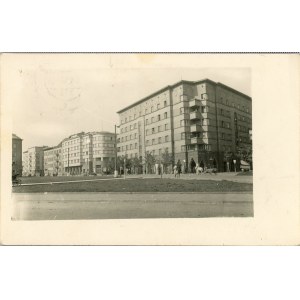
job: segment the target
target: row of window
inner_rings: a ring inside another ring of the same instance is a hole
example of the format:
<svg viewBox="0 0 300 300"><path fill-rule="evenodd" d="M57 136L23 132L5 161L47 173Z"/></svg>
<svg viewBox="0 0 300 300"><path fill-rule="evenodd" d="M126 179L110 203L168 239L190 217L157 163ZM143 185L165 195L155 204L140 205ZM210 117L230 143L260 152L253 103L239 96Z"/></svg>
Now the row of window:
<svg viewBox="0 0 300 300"><path fill-rule="evenodd" d="M146 126L147 125L157 122L163 119L167 119L168 117L168 112L164 112L164 114L162 115L159 114L159 115L151 117L151 119L145 119ZM151 123L150 122L151 120Z"/></svg>
<svg viewBox="0 0 300 300"><path fill-rule="evenodd" d="M249 108L243 105L237 104L239 103L231 102L231 106L234 108L236 108L242 111L249 113ZM227 99L223 99L223 97L220 97L219 100L219 102L225 105L230 106L229 100Z"/></svg>
<svg viewBox="0 0 300 300"><path fill-rule="evenodd" d="M238 120L250 123L251 122L250 118L243 116L242 116L238 114L237 113L237 118Z"/></svg>
<svg viewBox="0 0 300 300"><path fill-rule="evenodd" d="M82 142L85 143L89 143L91 138L92 139L95 141L112 141L114 139L113 136L94 136L93 138L87 137L82 138ZM64 148L66 146L77 144L79 144L80 140L79 137L78 139L67 141L63 143Z"/></svg>
<svg viewBox="0 0 300 300"><path fill-rule="evenodd" d="M165 142L169 142L169 137L168 135L164 137L158 137L157 139L147 140L146 141L146 146L160 144Z"/></svg>
<svg viewBox="0 0 300 300"><path fill-rule="evenodd" d="M164 124L164 126L162 125L157 126L159 127L154 127L150 129L146 129L146 136L152 134L153 134L164 131L171 129L168 127L170 127L169 124Z"/></svg>
<svg viewBox="0 0 300 300"><path fill-rule="evenodd" d="M146 108L144 111L144 114L147 115L149 113L153 113L153 112L158 110L162 108L168 106L167 101L164 101L163 106L159 103L155 106L151 106L151 108L150 109ZM134 114L127 117L121 119L121 124L124 124L131 121L136 119L137 118L137 114ZM140 110L139 114L139 118L142 114L142 113Z"/></svg>
<svg viewBox="0 0 300 300"><path fill-rule="evenodd" d="M249 133L250 129L249 128L244 126L238 125L238 130L242 132Z"/></svg>
<svg viewBox="0 0 300 300"><path fill-rule="evenodd" d="M230 122L226 122L222 120L221 122L220 120L220 127L230 129L231 127L231 126Z"/></svg>

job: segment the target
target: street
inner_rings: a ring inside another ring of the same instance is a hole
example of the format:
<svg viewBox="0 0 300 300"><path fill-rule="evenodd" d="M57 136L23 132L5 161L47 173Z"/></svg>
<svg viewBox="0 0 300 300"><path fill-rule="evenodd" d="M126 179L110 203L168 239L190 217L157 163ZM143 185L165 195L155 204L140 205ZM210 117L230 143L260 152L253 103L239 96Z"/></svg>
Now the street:
<svg viewBox="0 0 300 300"><path fill-rule="evenodd" d="M133 193L30 193L12 193L13 207L12 220L55 220L112 219L143 218L194 218L217 217L253 217L253 194L249 192L237 192L233 193Z"/></svg>

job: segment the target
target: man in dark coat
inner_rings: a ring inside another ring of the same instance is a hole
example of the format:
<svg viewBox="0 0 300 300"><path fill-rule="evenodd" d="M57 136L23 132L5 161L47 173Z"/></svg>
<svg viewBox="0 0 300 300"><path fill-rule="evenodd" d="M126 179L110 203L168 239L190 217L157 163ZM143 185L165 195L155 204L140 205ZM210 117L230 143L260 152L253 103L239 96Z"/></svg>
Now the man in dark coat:
<svg viewBox="0 0 300 300"><path fill-rule="evenodd" d="M191 173L195 173L195 170L196 164L195 162L192 157L190 163Z"/></svg>

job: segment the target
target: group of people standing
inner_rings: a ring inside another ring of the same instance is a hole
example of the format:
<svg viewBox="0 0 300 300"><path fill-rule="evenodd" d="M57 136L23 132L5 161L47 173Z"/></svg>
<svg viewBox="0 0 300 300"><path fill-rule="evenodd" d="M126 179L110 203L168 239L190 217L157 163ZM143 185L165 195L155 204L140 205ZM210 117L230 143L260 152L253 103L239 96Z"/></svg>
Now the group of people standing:
<svg viewBox="0 0 300 300"><path fill-rule="evenodd" d="M195 173L198 174L203 173L204 169L204 165L203 161L200 162L200 166L199 164L195 162L193 158L191 158L190 165L190 167L191 173ZM178 159L178 160L174 167L174 173L176 179L176 177L180 178L180 174L182 173L182 165L180 159ZM184 166L183 166L184 168L186 167Z"/></svg>

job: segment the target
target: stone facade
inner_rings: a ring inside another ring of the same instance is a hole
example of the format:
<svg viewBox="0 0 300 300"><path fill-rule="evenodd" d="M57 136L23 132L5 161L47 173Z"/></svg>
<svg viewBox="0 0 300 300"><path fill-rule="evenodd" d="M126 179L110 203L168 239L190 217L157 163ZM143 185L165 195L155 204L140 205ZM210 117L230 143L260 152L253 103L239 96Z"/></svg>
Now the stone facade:
<svg viewBox="0 0 300 300"><path fill-rule="evenodd" d="M151 153L157 161L161 160L163 151L168 151L173 157L173 164L180 159L188 169L191 158L207 167L216 167L220 171L226 171L227 160L231 165L233 160L237 160L237 150L251 147L250 131L252 135L252 99L248 96L225 85L207 79L199 81L181 81L171 86L166 87L118 112L120 119L120 133L118 137L118 156L137 157L142 157L144 163L147 153Z"/></svg>

